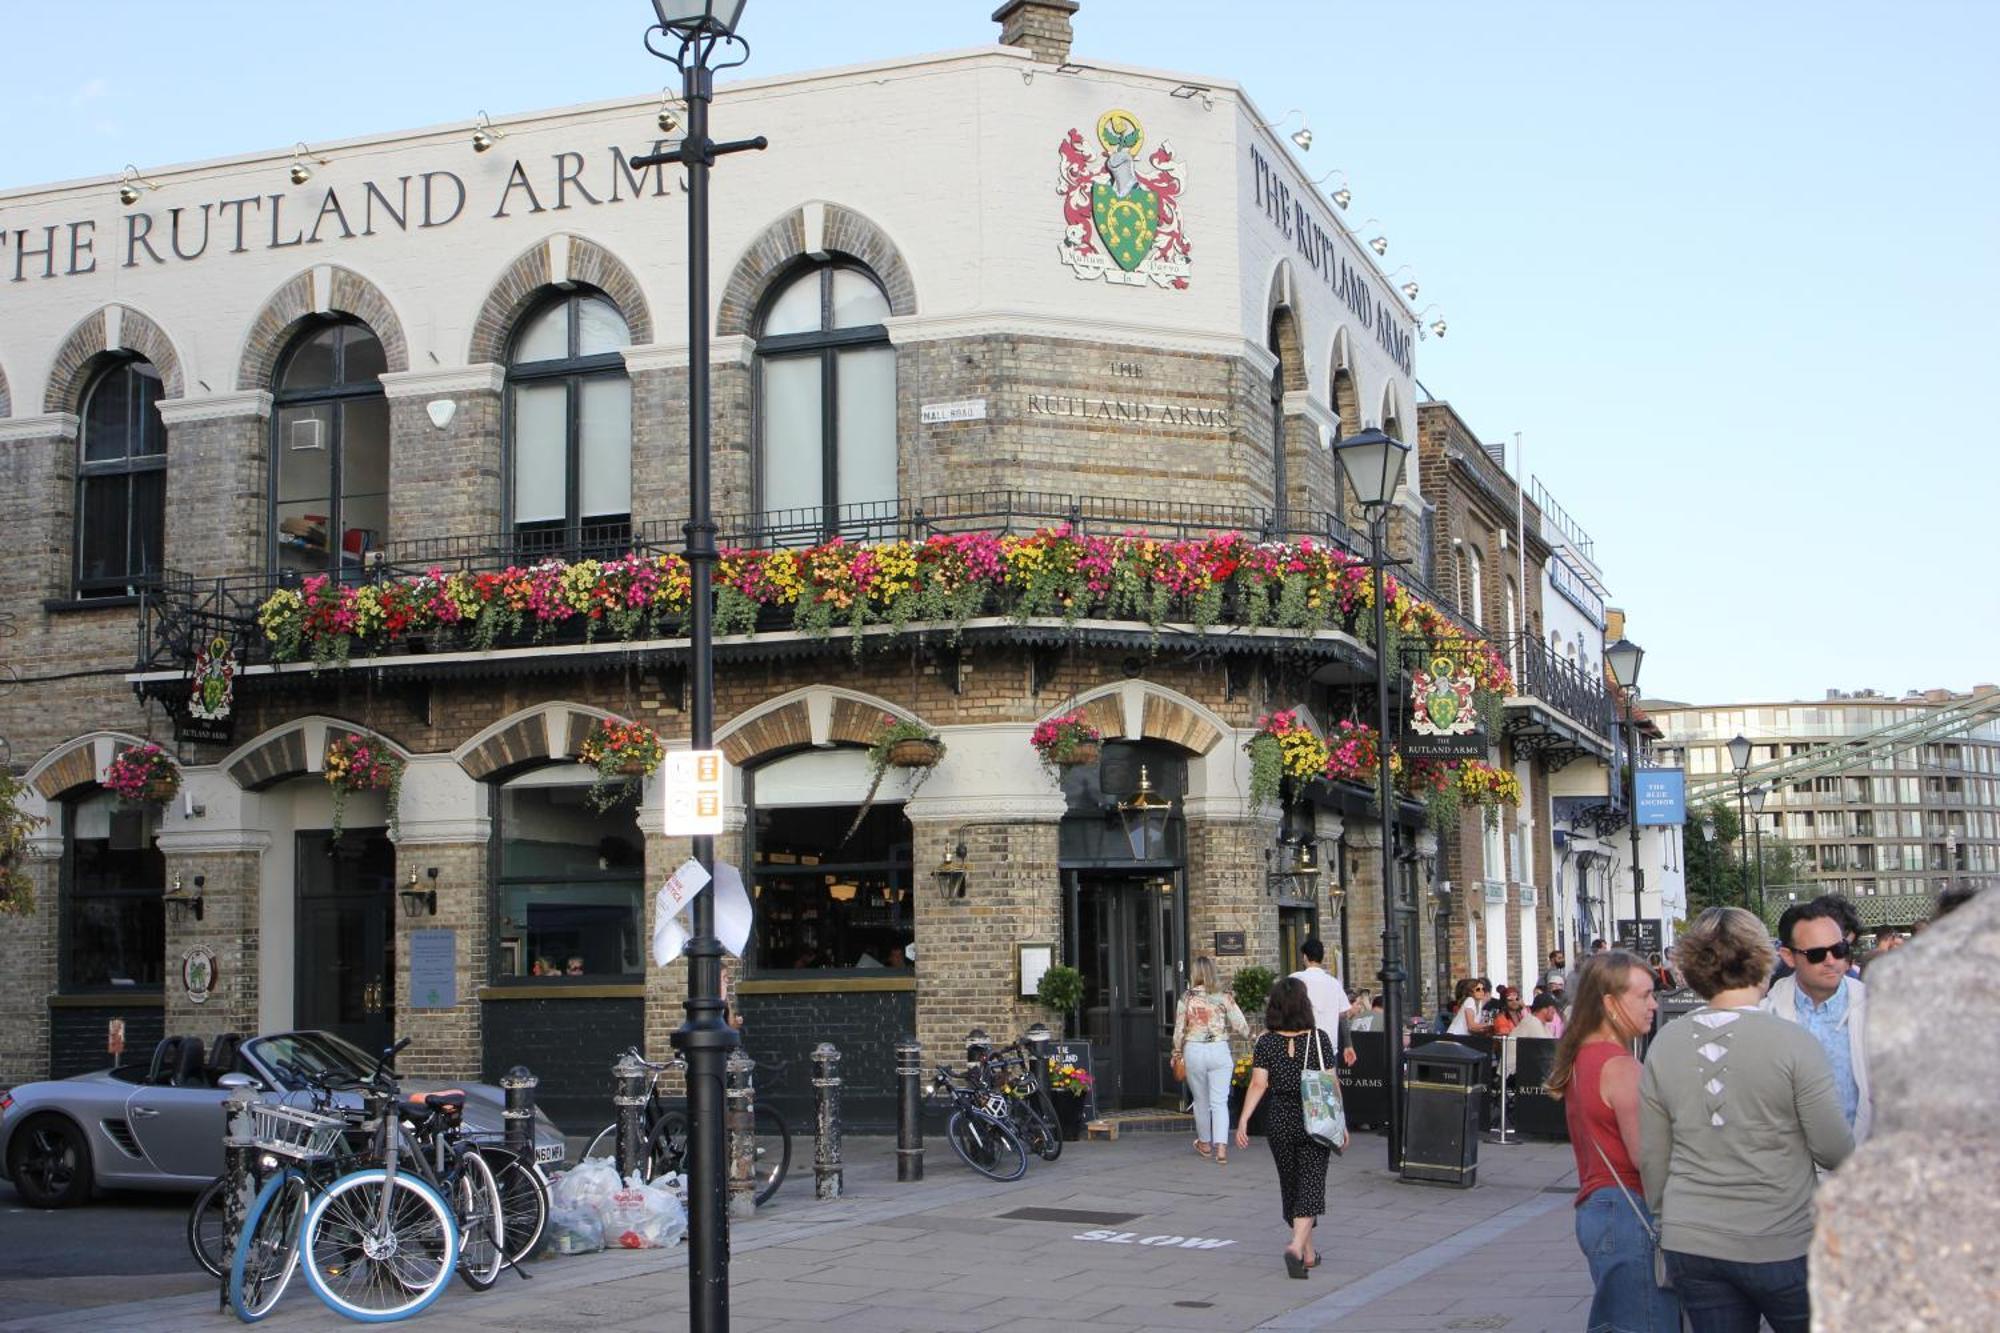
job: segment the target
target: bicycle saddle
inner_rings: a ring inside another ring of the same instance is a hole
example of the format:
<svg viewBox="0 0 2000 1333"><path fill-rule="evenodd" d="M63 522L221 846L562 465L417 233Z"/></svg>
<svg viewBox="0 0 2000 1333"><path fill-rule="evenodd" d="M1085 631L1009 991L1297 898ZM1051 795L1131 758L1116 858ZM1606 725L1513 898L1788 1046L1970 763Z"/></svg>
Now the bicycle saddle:
<svg viewBox="0 0 2000 1333"><path fill-rule="evenodd" d="M403 1100L406 1109L413 1112L456 1114L461 1113L468 1095L463 1090L447 1089L435 1092L406 1096Z"/></svg>

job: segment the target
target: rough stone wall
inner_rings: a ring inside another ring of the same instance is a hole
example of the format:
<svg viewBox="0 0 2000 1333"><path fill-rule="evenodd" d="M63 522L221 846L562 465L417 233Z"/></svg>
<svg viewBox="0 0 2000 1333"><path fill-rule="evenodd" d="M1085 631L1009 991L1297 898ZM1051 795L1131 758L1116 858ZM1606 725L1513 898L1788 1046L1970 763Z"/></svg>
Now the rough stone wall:
<svg viewBox="0 0 2000 1333"><path fill-rule="evenodd" d="M1236 970L1249 965L1266 966L1283 975L1296 965L1278 957L1278 913L1275 901L1266 891L1265 849L1273 845L1279 825L1275 806L1244 819L1189 819L1186 828L1189 958L1212 953L1215 931L1243 931L1246 949L1243 958L1217 958L1226 985Z"/></svg>
<svg viewBox="0 0 2000 1333"><path fill-rule="evenodd" d="M390 399L391 427L390 541L498 533L506 526L501 440L502 393L483 390L464 390ZM456 402L456 411L445 427L437 428L428 414L428 403L442 397Z"/></svg>
<svg viewBox="0 0 2000 1333"><path fill-rule="evenodd" d="M1951 1014L1953 1027L1970 1034L1988 1033L2000 1015L2000 895L1987 889L1897 950L1869 964L1866 1049L1874 1100L1873 1133L1849 1161L1825 1180L1817 1198L1815 1235L1808 1261L1815 1329L1916 1329L1969 1332L1991 1328L2000 1305L2000 1252L1983 1240L2000 1228L2000 1199L1992 1188L1992 1164L2000 1143L1993 1120L1994 1090L2000 1087L2000 1055L1987 1040L1940 1042L1940 1015ZM1949 1069L1940 1070L1940 1056L1949 1050Z"/></svg>
<svg viewBox="0 0 2000 1333"><path fill-rule="evenodd" d="M963 832L968 866L966 897L945 903L930 884L918 884L919 903L914 922L918 977L917 1034L933 1064L949 1058L945 1053L962 1049L966 1033L976 1026L1005 1041L1047 1014L1034 1002L1017 999L1017 942L1061 939L1062 899L1058 859L1058 825L1052 821L962 823L954 821L912 821L914 866L934 866Z"/></svg>
<svg viewBox="0 0 2000 1333"><path fill-rule="evenodd" d="M397 1063L400 1070L414 1077L450 1079L468 1077L482 1067L481 990L490 974L491 925L489 907L488 844L476 843L399 845L397 852L398 890L407 887L414 870L419 891L434 887L424 871L436 866L437 915L410 918L397 903L394 948L394 997L397 1037L412 1037L412 1045ZM450 928L455 934L455 1003L447 1009L418 1008L411 1001L412 932Z"/></svg>
<svg viewBox="0 0 2000 1333"><path fill-rule="evenodd" d="M183 893L203 895L203 919L178 921L173 909L166 912L165 1032L170 1035L210 1035L231 1030L249 1035L258 1032L260 855L255 851L183 853L168 850L165 858L169 889L178 878ZM206 1003L192 1003L182 982L181 962L188 951L203 945L215 954L215 985ZM193 881L198 874L206 880L198 891Z"/></svg>
<svg viewBox="0 0 2000 1333"><path fill-rule="evenodd" d="M74 571L71 527L74 499L77 424L73 418L44 418L49 424L48 434L0 440L0 530L7 532L7 559L0 563L0 607L22 618L44 598L68 596ZM4 652L18 664L21 645L18 638L5 644Z"/></svg>
<svg viewBox="0 0 2000 1333"><path fill-rule="evenodd" d="M50 1015L47 998L56 990L57 911L59 862L51 857L31 856L24 866L35 882L36 911L24 915L0 914L0 991L0 1090L48 1076L50 1056Z"/></svg>
<svg viewBox="0 0 2000 1333"><path fill-rule="evenodd" d="M164 562L167 568L196 574L198 578L251 575L269 569L267 476L271 419L268 410L249 414L196 421L169 422Z"/></svg>
<svg viewBox="0 0 2000 1333"><path fill-rule="evenodd" d="M1009 0L993 16L1002 24L1001 44L1023 47L1031 51L1038 62L1058 65L1068 61L1073 35L1070 16L1078 9L1077 0Z"/></svg>

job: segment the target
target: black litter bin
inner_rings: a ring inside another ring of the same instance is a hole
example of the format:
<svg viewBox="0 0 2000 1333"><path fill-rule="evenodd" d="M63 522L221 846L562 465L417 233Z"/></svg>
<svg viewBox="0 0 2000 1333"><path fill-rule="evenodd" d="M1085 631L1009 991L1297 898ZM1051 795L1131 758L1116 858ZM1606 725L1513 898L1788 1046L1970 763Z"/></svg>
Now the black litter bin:
<svg viewBox="0 0 2000 1333"><path fill-rule="evenodd" d="M1401 1173L1403 1180L1471 1188L1476 1184L1478 1149L1490 1064L1489 1056L1453 1041L1435 1041L1408 1052L1405 1085L1405 1130Z"/></svg>

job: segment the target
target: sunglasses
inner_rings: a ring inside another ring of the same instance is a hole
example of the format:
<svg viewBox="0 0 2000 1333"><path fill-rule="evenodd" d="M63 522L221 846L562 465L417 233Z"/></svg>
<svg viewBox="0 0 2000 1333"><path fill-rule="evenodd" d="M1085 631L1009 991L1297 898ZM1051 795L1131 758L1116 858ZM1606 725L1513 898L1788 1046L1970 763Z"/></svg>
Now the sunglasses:
<svg viewBox="0 0 2000 1333"><path fill-rule="evenodd" d="M1845 960L1850 957L1851 949L1847 942L1841 941L1832 945L1790 950L1794 955L1804 959L1807 963L1815 965L1823 963L1829 955L1838 960Z"/></svg>

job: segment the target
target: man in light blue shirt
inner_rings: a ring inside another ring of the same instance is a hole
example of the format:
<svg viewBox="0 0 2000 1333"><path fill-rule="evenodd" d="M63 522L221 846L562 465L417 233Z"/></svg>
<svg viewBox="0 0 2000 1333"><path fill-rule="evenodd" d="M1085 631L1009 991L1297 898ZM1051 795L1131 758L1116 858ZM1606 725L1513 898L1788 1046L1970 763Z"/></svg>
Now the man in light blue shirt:
<svg viewBox="0 0 2000 1333"><path fill-rule="evenodd" d="M1852 950L1839 913L1825 898L1788 908L1780 920L1781 955L1794 972L1773 985L1763 1006L1777 1016L1801 1026L1812 1034L1829 1059L1842 1109L1857 1143L1866 1138L1873 1114L1864 1050L1866 986L1846 974Z"/></svg>

